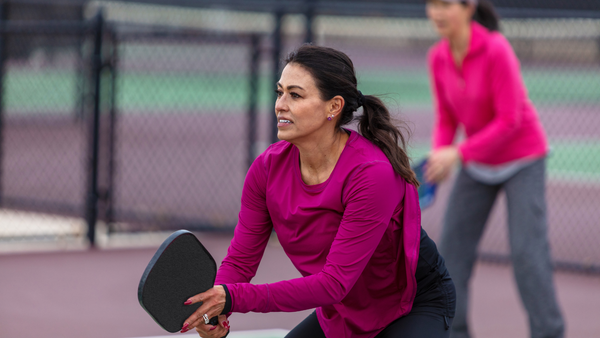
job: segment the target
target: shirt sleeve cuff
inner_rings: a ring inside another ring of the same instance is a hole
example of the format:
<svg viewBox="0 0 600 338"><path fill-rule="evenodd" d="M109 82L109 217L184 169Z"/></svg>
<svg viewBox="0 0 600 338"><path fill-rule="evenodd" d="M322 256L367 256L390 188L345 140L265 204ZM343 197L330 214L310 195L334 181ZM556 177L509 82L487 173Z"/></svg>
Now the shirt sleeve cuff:
<svg viewBox="0 0 600 338"><path fill-rule="evenodd" d="M232 309L232 300L231 295L226 284L221 284L223 287L225 291L226 295L226 300L224 308L222 312L221 311L221 315L226 315L230 313Z"/></svg>

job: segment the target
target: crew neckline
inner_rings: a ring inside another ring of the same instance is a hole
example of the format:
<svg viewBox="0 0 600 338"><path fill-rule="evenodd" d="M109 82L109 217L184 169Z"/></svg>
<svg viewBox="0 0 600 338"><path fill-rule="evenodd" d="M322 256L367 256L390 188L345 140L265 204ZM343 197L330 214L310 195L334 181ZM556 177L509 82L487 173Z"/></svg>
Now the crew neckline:
<svg viewBox="0 0 600 338"><path fill-rule="evenodd" d="M339 164L343 158L350 143L354 141L358 135L356 131L351 130L343 128L345 131L350 133L350 134L338 159L330 175L324 182L313 185L306 184L303 180L301 175L300 168L300 164L299 151L297 147L293 145L293 153L292 155L294 159L294 173L296 178L300 183L303 188L308 191L315 192L322 191L328 184L338 169Z"/></svg>

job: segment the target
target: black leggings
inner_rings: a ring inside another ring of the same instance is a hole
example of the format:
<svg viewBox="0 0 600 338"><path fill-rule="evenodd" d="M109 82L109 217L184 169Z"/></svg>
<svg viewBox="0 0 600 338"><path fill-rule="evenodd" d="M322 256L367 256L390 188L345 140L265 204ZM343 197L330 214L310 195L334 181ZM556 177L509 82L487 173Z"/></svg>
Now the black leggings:
<svg viewBox="0 0 600 338"><path fill-rule="evenodd" d="M378 338L448 338L450 333L449 326L451 325L452 319L439 314L427 312L412 312L407 315L400 318L393 322L375 337ZM306 337L317 338L326 338L317 319L316 312L313 312L285 336L288 338L302 338Z"/></svg>

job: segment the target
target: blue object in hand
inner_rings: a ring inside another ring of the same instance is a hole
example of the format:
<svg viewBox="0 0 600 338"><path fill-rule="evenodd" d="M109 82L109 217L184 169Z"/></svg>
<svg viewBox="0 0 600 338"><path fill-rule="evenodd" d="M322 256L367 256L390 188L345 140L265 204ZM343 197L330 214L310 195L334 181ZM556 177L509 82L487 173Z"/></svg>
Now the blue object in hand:
<svg viewBox="0 0 600 338"><path fill-rule="evenodd" d="M428 182L425 180L424 175L426 169L427 163L427 159L424 159L412 168L415 173L420 184L418 191L420 208L424 209L428 207L433 203L437 184Z"/></svg>

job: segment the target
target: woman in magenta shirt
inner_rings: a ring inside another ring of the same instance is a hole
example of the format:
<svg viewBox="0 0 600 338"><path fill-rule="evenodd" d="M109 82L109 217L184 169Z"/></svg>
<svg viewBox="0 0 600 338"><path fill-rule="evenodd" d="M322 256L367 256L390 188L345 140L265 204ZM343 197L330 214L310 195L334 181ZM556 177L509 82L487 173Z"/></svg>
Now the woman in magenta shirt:
<svg viewBox="0 0 600 338"><path fill-rule="evenodd" d="M433 150L427 163L426 180L440 182L446 179L455 163L460 162L462 166L449 199L439 248L456 283L457 309L451 336L462 338L470 337L467 323L468 283L476 257L476 250L488 217L499 191L503 190L507 196L509 232L512 262L519 291L530 320L531 337L563 337L564 325L555 296L552 278L552 268L547 237L545 194L545 160L548 150L545 134L534 107L529 99L521 76L519 62L507 40L498 31L498 20L491 4L483 0L454 1L450 0L427 0L427 14L442 39L430 51L428 60L436 106L436 122L433 134ZM465 133L465 139L455 144L455 134L459 126Z"/></svg>
<svg viewBox="0 0 600 338"><path fill-rule="evenodd" d="M282 141L272 145L254 161L245 178L238 224L227 254L218 271L215 287L190 299L187 304L203 301L202 306L185 322L183 332L195 327L202 337L222 337L229 331L229 324L226 315L232 312L288 312L316 308L314 312L289 333L287 337L447 337L454 313L454 287L435 245L421 228L416 178L409 165L409 159L405 152L403 135L391 122L389 112L379 98L358 92L353 64L346 55L333 49L306 45L290 54L277 86L278 98L275 107L278 123L278 136ZM301 274L301 278L260 285L251 284L273 229L289 258ZM361 105L364 113L359 119L359 133L341 127L354 120L354 113ZM219 325L209 325L203 320L219 314Z"/></svg>

